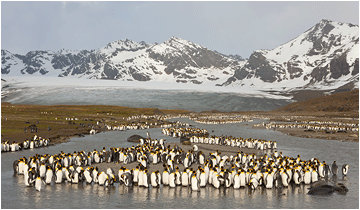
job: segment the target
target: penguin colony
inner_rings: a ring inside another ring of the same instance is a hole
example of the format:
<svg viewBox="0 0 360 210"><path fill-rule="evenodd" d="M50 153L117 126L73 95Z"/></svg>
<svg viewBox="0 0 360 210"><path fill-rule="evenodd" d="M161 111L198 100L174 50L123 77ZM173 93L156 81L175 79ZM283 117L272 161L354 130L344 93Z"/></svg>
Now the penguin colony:
<svg viewBox="0 0 360 210"><path fill-rule="evenodd" d="M259 139L255 139L249 138L250 139L245 139L241 137L237 138L230 136L217 136L213 135L209 136L209 132L205 129L191 128L164 128L161 132L165 135L174 137L180 137L184 136L189 137L189 141L192 143L213 144L223 146L227 146L243 148L256 149L260 150L273 149L277 149L277 145L276 141L268 141Z"/></svg>
<svg viewBox="0 0 360 210"><path fill-rule="evenodd" d="M3 142L1 144L1 152L13 152L20 151L24 149L32 149L42 147L47 147L50 143L50 139L46 139L41 137L39 137L36 135L34 135L32 139L31 137L31 140L26 139L25 141L18 143L13 142L13 143L10 144L9 141Z"/></svg>
<svg viewBox="0 0 360 210"><path fill-rule="evenodd" d="M162 140L148 138L141 140L138 145L128 148L111 148L108 152L105 147L100 151L87 152L83 151L66 154L62 152L54 155L37 155L27 158L23 157L13 162L14 172L20 175L24 175L25 186L35 186L36 190L40 191L43 185L59 184L65 182L73 184L96 184L107 187L116 183L123 184L128 187L136 186L149 188L164 185L171 187L181 186L190 188L194 191L198 191L202 187L209 185L218 188L222 186L237 189L247 187L253 190L259 187L269 188L287 187L291 184L299 185L303 184L308 185L323 179L327 180L330 174L336 175L340 172L335 160L331 167L325 161L321 163L318 159L304 160L300 159L300 154L296 158L284 156L276 151L270 155L260 156L239 152L234 156L221 155L220 151L210 152L207 156L199 149L197 145L193 145L192 149L186 152L176 145L172 148ZM91 166L93 163L111 162L123 164L119 169L117 175L111 167L104 171L99 171L98 167ZM160 172L159 170L149 172L151 165L162 164L164 169ZM344 164L342 168L343 177L347 175L350 166ZM124 166L135 161L138 165L130 170ZM197 168L193 169L192 164L200 164ZM184 169L181 172L179 166Z"/></svg>
<svg viewBox="0 0 360 210"><path fill-rule="evenodd" d="M270 122L272 123L263 123L253 125L255 126L265 126L267 130L268 129L283 128L297 128L313 130L320 130L329 132L333 131L340 132L359 132L359 124L349 123L325 122L313 121L307 122L304 121L300 123L295 123L287 124Z"/></svg>

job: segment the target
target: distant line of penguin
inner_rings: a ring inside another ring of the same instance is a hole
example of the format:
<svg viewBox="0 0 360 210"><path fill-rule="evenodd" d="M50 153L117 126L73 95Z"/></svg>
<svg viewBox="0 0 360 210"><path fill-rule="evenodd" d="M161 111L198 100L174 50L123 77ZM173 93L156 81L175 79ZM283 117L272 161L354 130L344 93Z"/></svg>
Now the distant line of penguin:
<svg viewBox="0 0 360 210"><path fill-rule="evenodd" d="M17 143L13 142L14 143L9 143L9 141L6 141L1 143L1 152L15 152L27 149L32 149L42 147L47 147L50 143L50 139L46 138L39 137L36 135L34 135L30 140L26 139L25 141Z"/></svg>
<svg viewBox="0 0 360 210"><path fill-rule="evenodd" d="M166 147L163 139L159 140L149 138L144 140L139 144L130 148L111 148L108 152L105 147L100 151L87 152L83 151L65 154L64 152L54 155L36 155L27 159L24 157L14 161L14 173L24 175L25 186L34 186L39 192L44 184L57 184L65 182L73 184L92 183L107 187L117 183L130 187L135 185L143 187L157 187L161 185L190 187L193 191L197 191L202 187L210 185L218 189L222 186L236 189L248 186L253 190L260 186L267 188L282 187L287 187L291 184L310 184L322 179L328 180L329 174L338 175L338 167L335 160L331 167L325 161L321 162L315 158L308 160L301 160L299 154L297 158L284 156L276 151L270 156L266 155L258 157L254 154L239 152L234 156L221 155L220 151L216 151L206 156L203 152L198 150L197 145L193 145L192 149L186 152L176 145L172 148ZM91 167L92 163L111 162L125 164L137 162L137 167L128 170L125 166L120 167L117 176L112 168L100 172L98 167ZM149 172L152 164L163 164L164 171ZM341 171L344 177L348 174L349 166L344 164ZM200 164L196 170L192 168L192 164ZM183 165L184 169L180 172L179 165Z"/></svg>
<svg viewBox="0 0 360 210"><path fill-rule="evenodd" d="M213 135L209 136L209 132L205 129L193 128L178 128L173 127L169 128L162 128L162 134L176 138L176 137L180 137L184 136L188 137L191 143L212 144L223 146L229 146L233 147L246 148L262 150L273 149L277 149L277 145L276 141L268 141L260 139L256 139L248 138L250 139L245 139L241 137L237 138L232 136L217 136Z"/></svg>

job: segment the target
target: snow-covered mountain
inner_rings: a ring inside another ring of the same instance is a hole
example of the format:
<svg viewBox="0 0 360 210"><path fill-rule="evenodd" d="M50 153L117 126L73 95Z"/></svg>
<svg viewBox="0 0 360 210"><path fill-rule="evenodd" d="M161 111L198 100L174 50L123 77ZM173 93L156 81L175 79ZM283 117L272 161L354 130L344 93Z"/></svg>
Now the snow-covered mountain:
<svg viewBox="0 0 360 210"><path fill-rule="evenodd" d="M71 51L61 50L57 52L45 51L33 51L28 53L24 56L10 53L10 52L2 49L2 76L9 75L9 76L20 75L39 75L65 77L79 77L91 79L108 79L124 81L165 81L169 82L202 84L204 82L220 84L224 83L244 62L232 59L204 47L183 39L175 37L171 37L170 39L160 44L155 44L151 45L144 42L138 43L128 39L124 40L115 41L96 51L94 50Z"/></svg>
<svg viewBox="0 0 360 210"><path fill-rule="evenodd" d="M265 91L284 91L296 88L305 88L312 89L316 88L335 89L346 84L350 84L358 89L359 61L359 27L355 25L323 20L294 39L272 50L258 50L253 52L249 58L245 60L241 56L235 55L227 56L192 42L176 37L172 37L163 43L148 44L144 42L138 43L128 39L112 42L100 49L96 50L69 51L64 49L57 52L47 51L32 51L24 55L13 54L6 50L1 50L2 62L1 72L4 79L8 76L34 75L41 76L49 76L94 79L102 79L124 81L148 81L174 83L181 83L204 84L212 86L228 86L241 91L245 89L253 89Z"/></svg>
<svg viewBox="0 0 360 210"><path fill-rule="evenodd" d="M330 21L328 20L323 20L294 39L272 50L258 50L253 52L244 66L236 71L223 85L228 86L252 87L257 89L268 90L289 90L293 88L336 88L346 84L351 84L358 88L359 60L359 27L355 25Z"/></svg>

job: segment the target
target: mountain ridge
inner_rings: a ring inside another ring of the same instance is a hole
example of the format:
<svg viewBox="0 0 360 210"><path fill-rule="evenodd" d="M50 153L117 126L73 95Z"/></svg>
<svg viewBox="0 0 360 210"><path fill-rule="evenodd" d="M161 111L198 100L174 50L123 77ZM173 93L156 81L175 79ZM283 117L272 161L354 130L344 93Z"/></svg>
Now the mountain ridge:
<svg viewBox="0 0 360 210"><path fill-rule="evenodd" d="M92 79L107 79L123 81L152 81L182 83L205 84L213 86L227 86L239 89L255 89L263 91L288 92L304 89L336 89L347 84L354 88L358 88L359 57L358 53L359 31L357 25L332 21L324 19L293 39L271 50L255 50L247 60L238 55L226 55L189 41L174 36L162 43L149 44L143 41L137 42L127 39L110 42L103 47L96 50L86 50L74 51L62 49L56 52L50 51L31 51L24 55L13 54L6 50L2 49L2 76L34 75L64 77L74 77Z"/></svg>

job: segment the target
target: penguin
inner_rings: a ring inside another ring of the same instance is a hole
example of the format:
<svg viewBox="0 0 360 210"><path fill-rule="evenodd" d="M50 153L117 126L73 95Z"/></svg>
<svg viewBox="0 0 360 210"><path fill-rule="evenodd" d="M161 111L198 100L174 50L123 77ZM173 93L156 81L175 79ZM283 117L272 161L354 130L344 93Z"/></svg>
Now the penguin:
<svg viewBox="0 0 360 210"><path fill-rule="evenodd" d="M249 182L249 185L252 190L254 190L258 187L259 183L257 179L255 178L251 178Z"/></svg>
<svg viewBox="0 0 360 210"><path fill-rule="evenodd" d="M121 175L122 179L123 182L126 187L130 187L133 186L133 180L132 182L133 178L132 175L129 173L125 173Z"/></svg>
<svg viewBox="0 0 360 210"><path fill-rule="evenodd" d="M92 174L93 181L94 183L98 183L99 182L98 175L99 177L99 172L98 167L95 167L95 169L93 169Z"/></svg>
<svg viewBox="0 0 360 210"><path fill-rule="evenodd" d="M40 176L38 176L35 181L35 187L37 191L41 191L43 181Z"/></svg>
<svg viewBox="0 0 360 210"><path fill-rule="evenodd" d="M294 170L296 171L293 173L293 179L295 184L298 185L301 183L301 175L299 171L298 170Z"/></svg>
<svg viewBox="0 0 360 210"><path fill-rule="evenodd" d="M214 187L218 189L219 188L221 184L220 185L221 181L224 181L224 178L218 174L217 175L213 177L213 179L212 183Z"/></svg>
<svg viewBox="0 0 360 210"><path fill-rule="evenodd" d="M342 175L345 176L347 175L349 169L349 165L348 164L344 164L342 167Z"/></svg>
<svg viewBox="0 0 360 210"><path fill-rule="evenodd" d="M234 181L233 188L235 189L239 189L240 187L240 181L241 183L240 178L240 173L242 172L238 171L235 175L234 177Z"/></svg>
<svg viewBox="0 0 360 210"><path fill-rule="evenodd" d="M50 167L51 166L47 166L47 168L45 176L45 183L47 184L51 184L51 182L53 178L53 172Z"/></svg>
<svg viewBox="0 0 360 210"><path fill-rule="evenodd" d="M191 178L191 187L192 191L199 191L200 188L199 183L199 182L196 177L196 174L193 174Z"/></svg>
<svg viewBox="0 0 360 210"><path fill-rule="evenodd" d="M185 168L181 176L181 180L182 186L187 187L189 184L189 179L187 171L186 173L186 168Z"/></svg>
<svg viewBox="0 0 360 210"><path fill-rule="evenodd" d="M324 160L324 163L320 163L320 165L318 167L318 171L319 177L324 178L325 174L324 166L325 162Z"/></svg>
<svg viewBox="0 0 360 210"><path fill-rule="evenodd" d="M93 180L92 175L91 176L93 169L93 167L88 167L84 172L84 176L87 184L91 184Z"/></svg>
<svg viewBox="0 0 360 210"><path fill-rule="evenodd" d="M158 180L157 181L158 177L157 175L158 171L155 171L151 173L151 178L150 176L151 182L151 186L154 187L159 187Z"/></svg>
<svg viewBox="0 0 360 210"><path fill-rule="evenodd" d="M273 183L274 179L272 171L270 170L267 175L265 179L265 187L268 189L273 188Z"/></svg>
<svg viewBox="0 0 360 210"><path fill-rule="evenodd" d="M289 183L288 180L290 179L288 178L289 176L286 172L282 170L280 173L281 179L282 182L281 182L284 187L288 187Z"/></svg>
<svg viewBox="0 0 360 210"><path fill-rule="evenodd" d="M143 177L142 175L143 181L142 186L147 187L148 189L150 181L148 175L148 171L146 168L143 173Z"/></svg>
<svg viewBox="0 0 360 210"><path fill-rule="evenodd" d="M314 168L311 173L311 183L317 182L318 180L318 173Z"/></svg>
<svg viewBox="0 0 360 210"><path fill-rule="evenodd" d="M31 186L35 180L33 180L33 173L31 168L28 170L24 171L24 180L25 186Z"/></svg>
<svg viewBox="0 0 360 210"><path fill-rule="evenodd" d="M18 163L18 174L23 175L24 174L24 170L25 160L24 159L26 158L20 158L19 162Z"/></svg>
<svg viewBox="0 0 360 210"><path fill-rule="evenodd" d="M207 182L206 177L205 170L201 170L200 178L199 181L200 181L199 186L201 187L205 187L206 185L206 180Z"/></svg>
<svg viewBox="0 0 360 210"><path fill-rule="evenodd" d="M239 176L240 180L240 187L245 187L246 185L246 175L244 170L242 168Z"/></svg>
<svg viewBox="0 0 360 210"><path fill-rule="evenodd" d="M107 179L109 182L109 177L106 173L102 171L99 175L98 180L99 178L99 184L100 186L105 185L106 187L105 182Z"/></svg>
<svg viewBox="0 0 360 210"><path fill-rule="evenodd" d="M331 168L331 173L332 171L333 175L337 175L338 171L338 167L336 163L336 161L334 161Z"/></svg>
<svg viewBox="0 0 360 210"><path fill-rule="evenodd" d="M311 175L310 171L306 169L304 172L304 183L307 184L311 184Z"/></svg>
<svg viewBox="0 0 360 210"><path fill-rule="evenodd" d="M175 172L171 172L173 173L170 173L169 178L169 186L173 188L174 187L176 186L175 182L176 176Z"/></svg>
<svg viewBox="0 0 360 210"><path fill-rule="evenodd" d="M162 174L163 185L169 185L169 174L167 170L166 171L166 166Z"/></svg>
<svg viewBox="0 0 360 210"><path fill-rule="evenodd" d="M179 168L178 167L174 168L176 169L175 172L175 176L176 174L175 179L175 184L177 185L181 185L181 175L179 171Z"/></svg>
<svg viewBox="0 0 360 210"><path fill-rule="evenodd" d="M75 170L74 170L71 175L71 183L74 184L78 184L79 182L79 172Z"/></svg>
<svg viewBox="0 0 360 210"><path fill-rule="evenodd" d="M227 188L231 186L232 184L231 174L228 172L226 172L224 177L225 181L225 187L227 187Z"/></svg>
<svg viewBox="0 0 360 210"><path fill-rule="evenodd" d="M133 172L133 184L136 185L138 184L139 178L139 166L136 166L135 170Z"/></svg>

